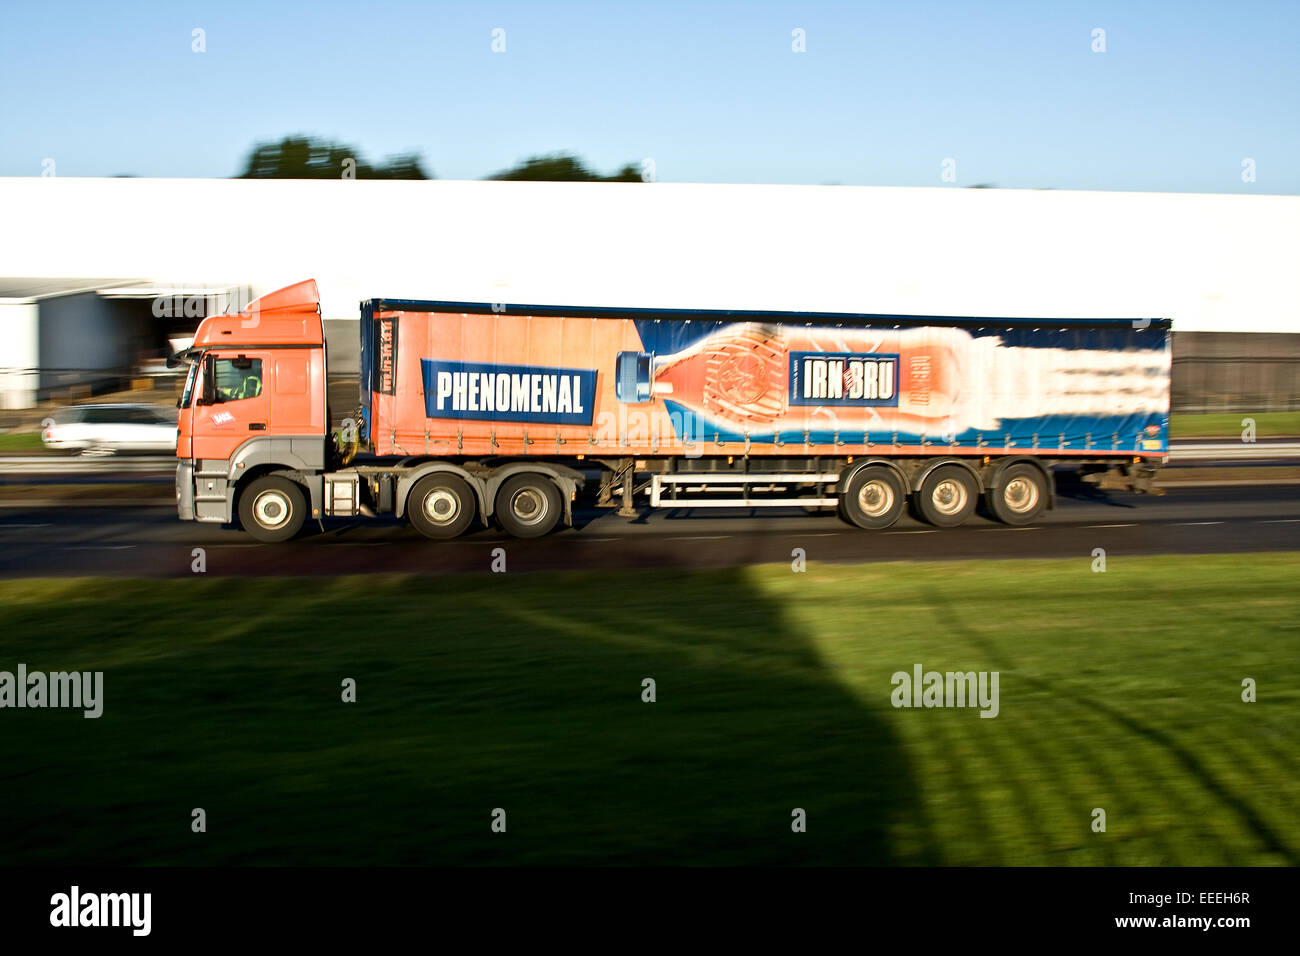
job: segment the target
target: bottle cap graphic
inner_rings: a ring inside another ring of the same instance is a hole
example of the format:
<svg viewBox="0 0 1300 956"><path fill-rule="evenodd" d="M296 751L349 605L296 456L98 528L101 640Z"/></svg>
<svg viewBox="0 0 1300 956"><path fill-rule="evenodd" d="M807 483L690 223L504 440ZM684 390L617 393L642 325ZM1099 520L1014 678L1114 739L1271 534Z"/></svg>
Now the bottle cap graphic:
<svg viewBox="0 0 1300 956"><path fill-rule="evenodd" d="M615 389L617 401L624 403L639 404L649 402L651 398L651 375L652 355L644 352L630 351L619 351L617 358L615 380Z"/></svg>

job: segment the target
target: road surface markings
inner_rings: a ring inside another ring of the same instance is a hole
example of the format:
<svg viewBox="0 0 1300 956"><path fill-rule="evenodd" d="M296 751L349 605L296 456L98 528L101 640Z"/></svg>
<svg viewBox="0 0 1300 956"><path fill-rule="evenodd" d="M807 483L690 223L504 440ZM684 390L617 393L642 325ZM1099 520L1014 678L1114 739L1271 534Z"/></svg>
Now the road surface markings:
<svg viewBox="0 0 1300 956"><path fill-rule="evenodd" d="M665 539L667 540L722 540L731 538L733 535L721 535L719 536L672 536Z"/></svg>
<svg viewBox="0 0 1300 956"><path fill-rule="evenodd" d="M938 533L938 530L909 530L907 531L893 531L883 532L884 534L891 535L920 534L925 534Z"/></svg>
<svg viewBox="0 0 1300 956"><path fill-rule="evenodd" d="M1256 523L1300 523L1300 519L1262 519Z"/></svg>
<svg viewBox="0 0 1300 956"><path fill-rule="evenodd" d="M1085 529L1097 529L1120 528L1136 527L1138 525L1134 523L1127 523L1123 524L1108 524L1085 526L1081 526Z"/></svg>
<svg viewBox="0 0 1300 956"><path fill-rule="evenodd" d="M978 528L974 530L984 532L1011 532L1018 531L1039 530L1038 526L1029 526L1027 527L986 528Z"/></svg>
<svg viewBox="0 0 1300 956"><path fill-rule="evenodd" d="M115 546L99 545L88 545L84 546L62 546L66 550L125 550L132 549L136 546L130 545L119 545Z"/></svg>
<svg viewBox="0 0 1300 956"><path fill-rule="evenodd" d="M1221 521L1207 521L1203 522L1188 522L1176 523L1176 526L1200 526L1219 525L1225 523Z"/></svg>
<svg viewBox="0 0 1300 956"><path fill-rule="evenodd" d="M618 537L586 537L578 534L575 539L581 542L609 542L623 540Z"/></svg>

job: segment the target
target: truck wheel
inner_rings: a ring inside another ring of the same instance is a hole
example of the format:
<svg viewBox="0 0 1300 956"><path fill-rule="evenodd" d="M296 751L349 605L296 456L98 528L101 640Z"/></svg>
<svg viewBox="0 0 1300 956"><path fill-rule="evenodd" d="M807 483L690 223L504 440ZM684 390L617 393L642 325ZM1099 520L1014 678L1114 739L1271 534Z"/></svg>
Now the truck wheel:
<svg viewBox="0 0 1300 956"><path fill-rule="evenodd" d="M937 467L925 480L916 498L916 506L924 520L937 527L955 527L966 521L974 511L977 503L978 489L975 480L965 468L954 465Z"/></svg>
<svg viewBox="0 0 1300 956"><path fill-rule="evenodd" d="M239 502L239 517L244 530L257 540L270 543L286 541L294 537L303 526L306 515L306 503L302 488L291 481L273 475L256 479L242 492Z"/></svg>
<svg viewBox="0 0 1300 956"><path fill-rule="evenodd" d="M893 525L903 513L907 498L903 483L892 469L882 466L869 466L854 474L841 496L840 503L841 514L851 523L863 529L882 529Z"/></svg>
<svg viewBox="0 0 1300 956"><path fill-rule="evenodd" d="M472 522L477 511L477 500L468 483L456 475L448 473L436 473L419 479L407 498L406 513L413 526L426 537L439 540L455 538L464 532Z"/></svg>
<svg viewBox="0 0 1300 956"><path fill-rule="evenodd" d="M497 495L495 513L504 529L515 537L527 538L543 536L553 529L561 517L562 502L559 490L547 476L533 474L521 474L513 477L504 482Z"/></svg>
<svg viewBox="0 0 1300 956"><path fill-rule="evenodd" d="M997 487L986 493L985 499L988 509L997 520L1009 525L1027 525L1037 518L1046 506L1048 494L1047 483L1042 472L1032 464L1018 464L1011 467L999 476Z"/></svg>

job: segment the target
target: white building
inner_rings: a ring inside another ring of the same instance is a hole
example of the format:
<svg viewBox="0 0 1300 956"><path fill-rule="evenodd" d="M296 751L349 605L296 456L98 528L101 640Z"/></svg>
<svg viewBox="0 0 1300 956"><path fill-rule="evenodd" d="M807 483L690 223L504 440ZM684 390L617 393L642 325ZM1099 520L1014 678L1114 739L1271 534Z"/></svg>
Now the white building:
<svg viewBox="0 0 1300 956"><path fill-rule="evenodd" d="M318 280L326 320L356 320L358 300L375 296L593 306L766 309L935 315L1173 317L1177 332L1294 332L1300 330L1300 197L930 188L428 181L424 182L0 178L0 403L23 408L60 384L135 366L141 354L165 351L167 340L192 330L202 312L310 277ZM157 315L166 302L180 315Z"/></svg>

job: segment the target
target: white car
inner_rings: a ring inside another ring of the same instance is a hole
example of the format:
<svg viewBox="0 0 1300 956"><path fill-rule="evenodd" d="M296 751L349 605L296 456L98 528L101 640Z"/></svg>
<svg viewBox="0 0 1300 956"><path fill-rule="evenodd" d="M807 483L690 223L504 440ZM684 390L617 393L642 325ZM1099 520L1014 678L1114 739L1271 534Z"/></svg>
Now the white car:
<svg viewBox="0 0 1300 956"><path fill-rule="evenodd" d="M175 454L177 439L177 424L175 414L172 410L159 406L140 404L88 404L63 408L42 422L42 440L47 447L78 452L84 455L109 455L119 452Z"/></svg>

